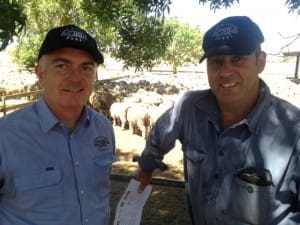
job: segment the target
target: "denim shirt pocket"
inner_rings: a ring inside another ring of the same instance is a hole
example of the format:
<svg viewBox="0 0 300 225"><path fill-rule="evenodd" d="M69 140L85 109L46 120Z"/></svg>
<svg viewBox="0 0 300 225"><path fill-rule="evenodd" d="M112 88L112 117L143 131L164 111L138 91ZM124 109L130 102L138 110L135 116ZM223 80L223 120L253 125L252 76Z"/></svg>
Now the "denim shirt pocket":
<svg viewBox="0 0 300 225"><path fill-rule="evenodd" d="M227 181L231 180L231 182L224 182L221 187L220 192L218 197L218 201L222 201L221 205L226 206L223 210L224 215L227 219L231 218L232 221L238 221L243 223L255 225L268 224L270 222L272 215L274 187L273 185L264 186L260 186L253 184L247 182L235 176L230 175L232 176L229 180L227 176ZM227 195L227 199L223 197ZM227 190L227 191L223 192L222 190Z"/></svg>
<svg viewBox="0 0 300 225"><path fill-rule="evenodd" d="M25 191L33 189L41 188L49 186L58 184L61 180L62 178L62 174L60 170L61 169L50 167L52 168L43 169L32 171L24 171L16 173L14 179L16 187L16 191L19 192Z"/></svg>
<svg viewBox="0 0 300 225"><path fill-rule="evenodd" d="M188 179L187 179L189 183L193 183L198 181L200 175L201 169L203 163L202 163L205 157L205 152L197 148L189 146L183 146L183 149L185 161L185 172Z"/></svg>
<svg viewBox="0 0 300 225"><path fill-rule="evenodd" d="M112 152L107 151L109 152L106 152L96 156L94 159L94 163L98 166L103 167L107 166L111 166L114 162L118 161L117 157L115 157L112 153Z"/></svg>
<svg viewBox="0 0 300 225"><path fill-rule="evenodd" d="M109 194L109 185L111 169L112 163L116 162L117 158L114 156L112 152L108 151L97 155L94 159L94 167L93 174L92 174L95 179L95 184L94 184L97 189L98 194L97 198L102 199Z"/></svg>
<svg viewBox="0 0 300 225"><path fill-rule="evenodd" d="M194 163L197 163L203 160L205 156L205 152L193 147L189 146L183 146L184 155L186 158L188 160Z"/></svg>

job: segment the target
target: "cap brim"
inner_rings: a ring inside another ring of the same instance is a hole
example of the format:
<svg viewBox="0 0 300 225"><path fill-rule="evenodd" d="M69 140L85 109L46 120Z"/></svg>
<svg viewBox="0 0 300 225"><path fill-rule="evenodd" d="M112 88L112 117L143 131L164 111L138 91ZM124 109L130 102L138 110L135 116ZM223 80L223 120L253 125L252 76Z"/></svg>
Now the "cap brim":
<svg viewBox="0 0 300 225"><path fill-rule="evenodd" d="M202 63L206 57L206 55L204 55L200 58L199 63Z"/></svg>
<svg viewBox="0 0 300 225"><path fill-rule="evenodd" d="M76 43L65 41L64 42L54 43L44 48L40 48L43 50L41 51L40 51L38 56L38 60L40 59L42 55L48 54L59 49L64 48L74 48L78 49L83 50L90 54L95 61L98 65L104 63L104 58L102 54L98 51L95 49L91 47L88 47L80 43Z"/></svg>

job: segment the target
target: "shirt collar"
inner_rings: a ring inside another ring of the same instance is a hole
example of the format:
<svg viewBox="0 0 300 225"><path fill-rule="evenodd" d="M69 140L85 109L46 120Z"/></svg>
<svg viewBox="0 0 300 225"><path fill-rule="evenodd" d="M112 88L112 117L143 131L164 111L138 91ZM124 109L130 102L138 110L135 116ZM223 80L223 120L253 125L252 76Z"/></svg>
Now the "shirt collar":
<svg viewBox="0 0 300 225"><path fill-rule="evenodd" d="M45 101L44 97L41 97L39 101L36 104L36 109L37 113L40 123L42 130L46 133L60 123L56 116L55 116L47 105ZM90 114L86 106L78 123L77 127L88 127L90 124L91 115Z"/></svg>
<svg viewBox="0 0 300 225"><path fill-rule="evenodd" d="M222 130L221 123L220 112L215 96L212 92L211 89L205 90L204 97L200 99L199 100L197 105L200 110L207 114L208 118L217 130L220 131Z"/></svg>
<svg viewBox="0 0 300 225"><path fill-rule="evenodd" d="M247 125L249 130L253 132L257 133L259 128L258 123L260 117L263 112L270 103L271 101L271 95L270 90L266 83L261 79L260 80L260 92L258 100L253 110L249 113L247 117L234 126L237 126L243 124ZM220 111L215 97L209 88L206 93L206 97L199 101L197 105L203 111L208 115L209 119L214 125L217 130L222 130L220 116Z"/></svg>
<svg viewBox="0 0 300 225"><path fill-rule="evenodd" d="M250 130L257 133L259 128L258 124L261 117L261 115L266 109L271 102L271 96L272 96L269 88L265 82L261 79L260 80L260 92L259 97L254 108L249 114L246 118L246 122Z"/></svg>

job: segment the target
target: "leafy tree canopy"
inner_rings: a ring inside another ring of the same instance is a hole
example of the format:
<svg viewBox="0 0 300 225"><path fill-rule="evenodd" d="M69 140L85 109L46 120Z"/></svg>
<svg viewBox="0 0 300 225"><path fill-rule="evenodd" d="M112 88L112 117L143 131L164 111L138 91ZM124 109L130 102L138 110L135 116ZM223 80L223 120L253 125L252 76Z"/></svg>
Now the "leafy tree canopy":
<svg viewBox="0 0 300 225"><path fill-rule="evenodd" d="M12 40L13 35L19 37L19 43L16 55L17 62L28 67L33 66L36 60L36 53L45 34L52 27L64 25L72 23L78 25L92 33L101 44L100 46L102 51L110 53L117 58L123 60L125 67L134 67L137 69L151 69L157 59L161 58L166 52L168 47L173 40L174 36L174 29L164 27L165 18L164 15L170 11L171 0L124 0L120 1L112 0L17 0L0 0L0 51L6 47ZM216 10L223 7L229 7L234 4L239 3L239 0L198 0L199 4L210 4L211 10ZM285 0L290 13L296 13L300 14L300 0Z"/></svg>
<svg viewBox="0 0 300 225"><path fill-rule="evenodd" d="M171 44L169 45L165 54L164 55L163 60L168 62L173 67L173 73L176 74L178 66L183 66L185 63L198 64L201 54L202 49L200 43L202 42L203 34L202 34L199 26L192 27L187 23L179 23L177 18L173 18L166 21L166 26L165 24L166 29L172 30L173 36Z"/></svg>
<svg viewBox="0 0 300 225"><path fill-rule="evenodd" d="M25 26L26 18L22 5L17 3L16 1L4 0L0 0L0 51L4 49L12 40L14 36L18 35L24 27Z"/></svg>

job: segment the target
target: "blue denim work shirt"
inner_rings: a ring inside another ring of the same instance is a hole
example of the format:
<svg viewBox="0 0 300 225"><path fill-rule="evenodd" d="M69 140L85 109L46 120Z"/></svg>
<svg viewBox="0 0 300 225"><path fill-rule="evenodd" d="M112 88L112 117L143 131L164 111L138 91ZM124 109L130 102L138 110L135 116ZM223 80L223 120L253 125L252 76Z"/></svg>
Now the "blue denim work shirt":
<svg viewBox="0 0 300 225"><path fill-rule="evenodd" d="M115 139L111 123L103 116L87 107L75 129L71 132L59 122L41 97L40 101L0 119L0 225L83 225L87 224L96 225L108 225L110 213L109 201L110 187L109 180L111 165L114 161Z"/></svg>
<svg viewBox="0 0 300 225"><path fill-rule="evenodd" d="M260 96L253 111L243 120L227 129L222 129L219 110L215 97L210 90L188 92L170 109L159 118L151 132L142 155L145 158L152 158L163 160L164 155L173 148L177 139L181 142L185 160L185 181L195 225L291 225L300 224L300 159L299 155L300 149L299 137L300 131L300 110L291 104L272 95L264 81L260 79ZM237 176L238 172L242 169L252 167L269 171L272 177L273 184L262 186L246 182ZM147 170L145 162L140 168Z"/></svg>

